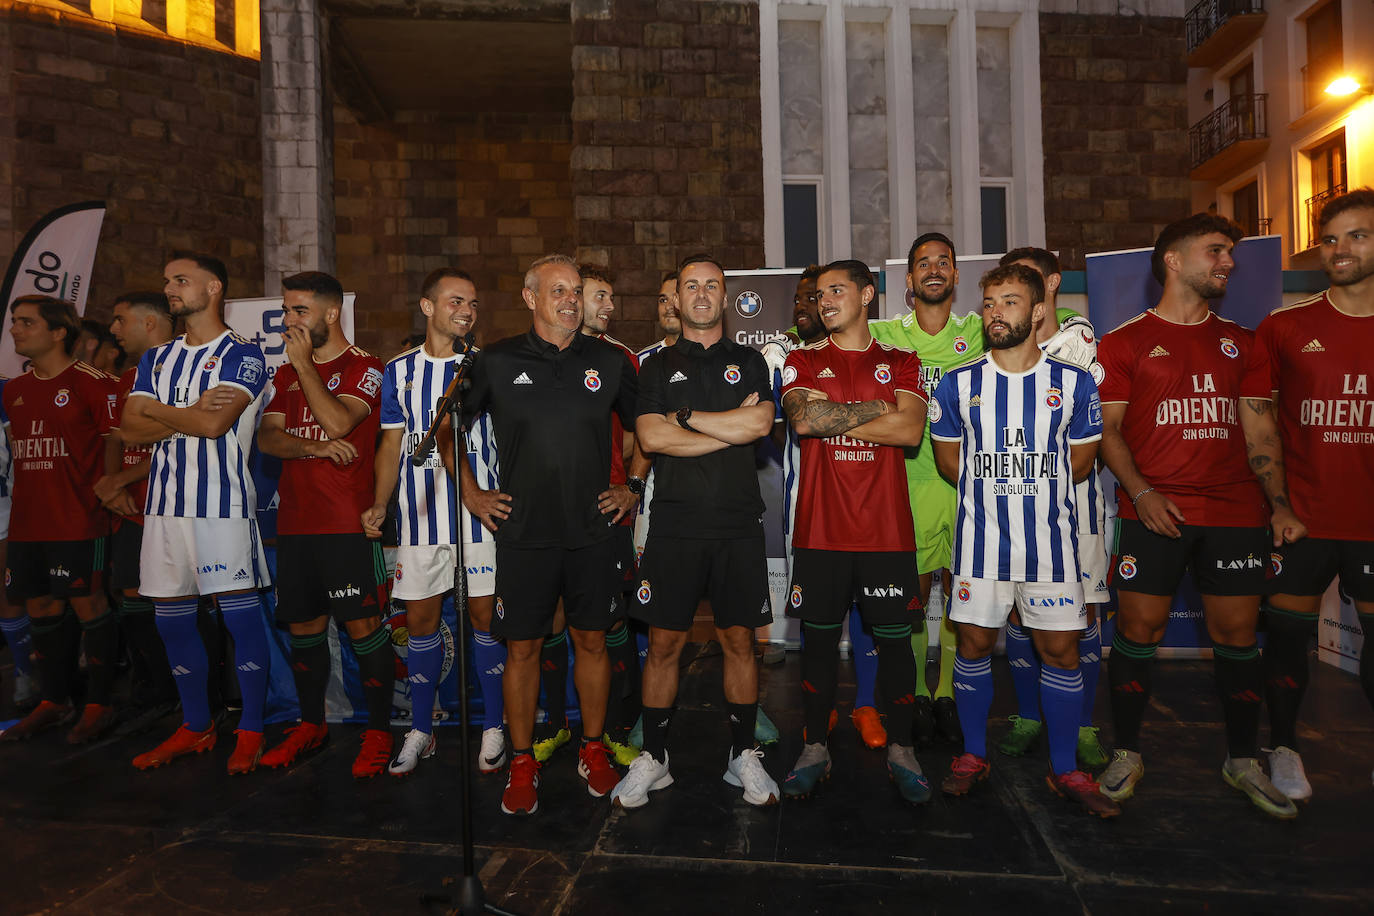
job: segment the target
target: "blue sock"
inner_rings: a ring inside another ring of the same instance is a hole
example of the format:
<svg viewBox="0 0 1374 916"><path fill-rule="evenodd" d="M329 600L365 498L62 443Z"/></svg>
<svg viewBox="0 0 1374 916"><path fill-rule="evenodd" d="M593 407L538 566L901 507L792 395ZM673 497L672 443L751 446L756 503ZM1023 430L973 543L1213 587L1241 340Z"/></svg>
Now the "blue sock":
<svg viewBox="0 0 1374 916"><path fill-rule="evenodd" d="M245 731L263 732L265 707L270 665L270 653L260 597L256 591L238 594L218 596L218 602L225 625L234 640L234 663L242 699L242 710L238 728Z"/></svg>
<svg viewBox="0 0 1374 916"><path fill-rule="evenodd" d="M506 656L506 645L501 641L491 636L489 632L473 630L473 657L484 708L484 729L499 728L503 723L503 700L502 685Z"/></svg>
<svg viewBox="0 0 1374 916"><path fill-rule="evenodd" d="M953 675L954 692L960 725L964 735L964 751L983 759L987 757L986 742L987 722L993 698L994 690L990 656L972 662L956 653Z"/></svg>
<svg viewBox="0 0 1374 916"><path fill-rule="evenodd" d="M156 627L163 642L182 706L184 723L191 731L202 732L209 728L212 722L207 691L208 658L197 624L198 598L192 597L176 600L154 599Z"/></svg>
<svg viewBox="0 0 1374 916"><path fill-rule="evenodd" d="M875 686L878 662L876 645L871 635L864 630L861 616L855 606L849 614L849 634L856 681L855 709L875 706Z"/></svg>
<svg viewBox="0 0 1374 916"><path fill-rule="evenodd" d="M32 675L32 663L31 659L32 643L29 632L29 617L22 613L16 618L0 618L0 629L11 649L15 668L17 673L27 676Z"/></svg>
<svg viewBox="0 0 1374 916"><path fill-rule="evenodd" d="M410 695L412 710L412 729L428 734L432 732L434 701L442 670L443 656L442 638L438 631L426 636L411 636L408 643L407 668L409 673Z"/></svg>
<svg viewBox="0 0 1374 916"><path fill-rule="evenodd" d="M1017 625L1008 623L1006 630L1006 655L1010 666L1018 707L1018 714L1021 718L1040 721L1040 664L1029 633Z"/></svg>
<svg viewBox="0 0 1374 916"><path fill-rule="evenodd" d="M1101 638L1099 624L1095 621L1081 635L1079 641L1079 670L1082 674L1083 686L1083 702L1080 723L1081 727L1091 727L1093 723L1093 714L1095 702L1095 695L1101 667Z"/></svg>
<svg viewBox="0 0 1374 916"><path fill-rule="evenodd" d="M1044 711L1051 766L1054 773L1060 775L1077 769L1076 757L1078 726L1082 705L1083 677L1078 670L1061 669L1042 663L1040 678L1040 696Z"/></svg>

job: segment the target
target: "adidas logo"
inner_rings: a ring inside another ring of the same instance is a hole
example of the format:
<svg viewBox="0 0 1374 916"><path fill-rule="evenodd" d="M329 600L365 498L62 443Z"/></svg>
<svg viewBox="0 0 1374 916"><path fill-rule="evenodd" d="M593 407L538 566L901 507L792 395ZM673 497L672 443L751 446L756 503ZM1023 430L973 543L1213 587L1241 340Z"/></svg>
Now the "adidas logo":
<svg viewBox="0 0 1374 916"><path fill-rule="evenodd" d="M237 670L246 673L263 670L257 664L251 661L248 661L236 666Z"/></svg>
<svg viewBox="0 0 1374 916"><path fill-rule="evenodd" d="M688 380L684 373L677 371L669 379L669 383L679 382Z"/></svg>
<svg viewBox="0 0 1374 916"><path fill-rule="evenodd" d="M1149 358L1161 357L1170 355L1168 350L1157 344L1152 351L1148 355Z"/></svg>
<svg viewBox="0 0 1374 916"><path fill-rule="evenodd" d="M409 679L412 684L427 684L431 682L424 675L417 673L411 673Z"/></svg>
<svg viewBox="0 0 1374 916"><path fill-rule="evenodd" d="M973 395L969 401L969 406L972 407L981 406L981 395Z"/></svg>
<svg viewBox="0 0 1374 916"><path fill-rule="evenodd" d="M176 677L181 677L191 674L191 670L184 666L178 665L173 668L171 673Z"/></svg>
<svg viewBox="0 0 1374 916"><path fill-rule="evenodd" d="M826 367L817 374L817 379L835 378L835 375L829 367Z"/></svg>
<svg viewBox="0 0 1374 916"><path fill-rule="evenodd" d="M529 377L527 373L522 371L514 380L512 384L521 385L533 385L533 380Z"/></svg>
<svg viewBox="0 0 1374 916"><path fill-rule="evenodd" d="M1030 662L1024 659L1018 658L1010 662L1010 667L1029 669L1031 666Z"/></svg>
<svg viewBox="0 0 1374 916"><path fill-rule="evenodd" d="M233 577L233 581L243 581L248 579L249 575L246 570L241 568Z"/></svg>
<svg viewBox="0 0 1374 916"><path fill-rule="evenodd" d="M1324 346L1320 343L1318 339L1314 338L1299 351L1305 353L1325 352Z"/></svg>

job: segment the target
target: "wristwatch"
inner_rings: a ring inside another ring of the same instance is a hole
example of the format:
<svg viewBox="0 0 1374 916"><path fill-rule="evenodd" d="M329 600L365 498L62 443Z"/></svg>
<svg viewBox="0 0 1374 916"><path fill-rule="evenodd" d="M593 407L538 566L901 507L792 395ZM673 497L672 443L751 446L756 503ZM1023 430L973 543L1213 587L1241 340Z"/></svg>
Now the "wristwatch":
<svg viewBox="0 0 1374 916"><path fill-rule="evenodd" d="M644 478L631 476L626 480L626 485L630 492L638 497L642 497L644 493L646 482Z"/></svg>
<svg viewBox="0 0 1374 916"><path fill-rule="evenodd" d="M680 407L676 412L676 420L679 426L690 431L696 431L689 425L688 420L692 417L693 412L692 408L688 406Z"/></svg>

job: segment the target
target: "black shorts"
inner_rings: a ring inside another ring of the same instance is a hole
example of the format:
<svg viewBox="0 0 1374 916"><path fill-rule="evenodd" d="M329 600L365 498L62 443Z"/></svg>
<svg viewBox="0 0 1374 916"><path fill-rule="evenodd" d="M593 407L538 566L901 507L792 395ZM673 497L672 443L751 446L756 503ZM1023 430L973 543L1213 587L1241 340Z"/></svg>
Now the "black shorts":
<svg viewBox="0 0 1374 916"><path fill-rule="evenodd" d="M620 598L622 573L618 538L611 537L597 543L576 549L558 547L522 548L496 544L496 598L491 627L492 636L499 638L521 640L542 638L551 632L558 599L562 598L568 628L590 631L606 631L625 614Z"/></svg>
<svg viewBox="0 0 1374 916"><path fill-rule="evenodd" d="M11 603L21 606L28 600L44 597L60 599L88 596L103 590L106 558L106 538L102 536L94 539L70 541L24 542L10 541L8 545L6 579L6 595Z"/></svg>
<svg viewBox="0 0 1374 916"><path fill-rule="evenodd" d="M1339 540L1308 537L1272 550L1270 557L1273 573L1266 590L1267 594L1284 594L1300 596L1318 596L1325 592L1335 577L1339 575L1341 590L1353 600L1365 602L1374 601L1374 541Z"/></svg>
<svg viewBox="0 0 1374 916"><path fill-rule="evenodd" d="M120 520L109 541L110 565L110 587L115 590L121 592L127 589L137 589L140 584L140 556L143 537L143 526L126 518Z"/></svg>
<svg viewBox="0 0 1374 916"><path fill-rule="evenodd" d="M1178 589L1185 571L1191 569L1193 580L1200 594L1220 596L1261 595L1266 592L1271 544L1267 528L1178 525L1181 536L1175 539L1153 533L1141 522L1133 519L1117 519L1111 583L1118 590L1158 596L1173 596Z"/></svg>
<svg viewBox="0 0 1374 916"><path fill-rule="evenodd" d="M276 602L276 621L282 625L306 623L323 616L332 616L338 623L383 616L387 608L386 573L380 541L370 540L360 533L279 535L277 539Z"/></svg>
<svg viewBox="0 0 1374 916"><path fill-rule="evenodd" d="M616 558L620 573L619 577L621 592L626 591L632 588L637 568L633 540L633 526L616 525L614 529L613 539L616 543Z"/></svg>
<svg viewBox="0 0 1374 916"><path fill-rule="evenodd" d="M924 617L919 585L919 574L915 551L891 552L858 552L794 548L791 584L788 595L786 615L813 623L830 624L842 622L856 601L865 626L901 624L910 624Z"/></svg>
<svg viewBox="0 0 1374 916"><path fill-rule="evenodd" d="M630 605L632 616L654 627L678 631L690 631L700 599L706 598L710 601L716 627L723 629L734 626L754 628L772 623L764 536L716 540L656 536L650 533L639 569L639 582Z"/></svg>

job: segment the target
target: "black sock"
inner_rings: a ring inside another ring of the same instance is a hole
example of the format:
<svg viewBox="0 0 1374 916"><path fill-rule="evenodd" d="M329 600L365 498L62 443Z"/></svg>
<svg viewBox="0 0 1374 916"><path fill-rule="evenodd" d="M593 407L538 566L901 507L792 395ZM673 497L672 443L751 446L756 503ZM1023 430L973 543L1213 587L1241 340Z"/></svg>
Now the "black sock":
<svg viewBox="0 0 1374 916"><path fill-rule="evenodd" d="M117 670L119 634L116 615L109 610L92 621L82 621L83 643L87 664L87 702L104 706L111 703L113 684Z"/></svg>
<svg viewBox="0 0 1374 916"><path fill-rule="evenodd" d="M379 626L374 632L360 639L352 640L352 646L359 665L359 676L363 689L367 710L368 730L388 730L394 696L394 686L396 665L389 632L385 626Z"/></svg>
<svg viewBox="0 0 1374 916"><path fill-rule="evenodd" d="M914 706L915 660L911 644L912 627L908 624L895 625L877 625L872 628L874 640L878 650L877 677L878 691L887 719L886 726L890 743L908 746L912 745L913 710Z"/></svg>
<svg viewBox="0 0 1374 916"><path fill-rule="evenodd" d="M622 719L623 709L623 699L627 694L632 669L637 668L637 650L627 625L607 632L606 643L610 666L610 680L606 714L605 733L618 741L622 731L631 724Z"/></svg>
<svg viewBox="0 0 1374 916"><path fill-rule="evenodd" d="M827 743L830 714L835 705L838 676L838 648L842 631L842 624L815 624L806 620L803 624L803 634L801 658L801 680L806 743ZM743 749L738 743L738 734L731 729L736 742L732 757ZM753 747L752 722L748 735L749 743L746 747Z"/></svg>
<svg viewBox="0 0 1374 916"><path fill-rule="evenodd" d="M1364 641L1360 661L1360 676L1363 689L1369 703L1374 707L1374 614L1359 614L1358 616L1364 635Z"/></svg>
<svg viewBox="0 0 1374 916"><path fill-rule="evenodd" d="M1265 695L1269 710L1272 746L1298 750L1296 727L1300 705L1310 680L1308 651L1309 643L1316 633L1317 615L1296 613L1264 603L1262 607L1266 628L1266 644L1262 655L1264 669Z"/></svg>
<svg viewBox="0 0 1374 916"><path fill-rule="evenodd" d="M157 629L153 603L146 598L125 596L121 599L119 607L119 622L132 653L137 659L146 682L145 702L175 701L177 697L174 679L167 661L166 651Z"/></svg>
<svg viewBox="0 0 1374 916"><path fill-rule="evenodd" d="M1115 748L1139 752L1139 737L1144 715L1151 693L1151 668L1158 643L1142 644L1129 640L1117 631L1113 639L1112 653L1108 661L1108 676L1113 719Z"/></svg>
<svg viewBox="0 0 1374 916"><path fill-rule="evenodd" d="M756 744L754 737L755 725L757 717L757 702L746 704L731 703L727 701L726 706L729 721L732 744L730 757L734 758L744 751L754 748Z"/></svg>
<svg viewBox="0 0 1374 916"><path fill-rule="evenodd" d="M566 727L566 684L568 672L568 652L565 633L559 633L546 638L541 651L540 678L549 729L553 731Z"/></svg>
<svg viewBox="0 0 1374 916"><path fill-rule="evenodd" d="M645 706L642 708L643 724L643 751L647 751L659 762L666 762L666 737L672 714L672 708L653 708Z"/></svg>
<svg viewBox="0 0 1374 916"><path fill-rule="evenodd" d="M1253 643L1248 646L1230 646L1214 643L1214 666L1217 689L1222 702L1227 734L1228 753L1233 759L1258 756L1258 733L1264 681L1263 666L1257 646Z"/></svg>
<svg viewBox="0 0 1374 916"><path fill-rule="evenodd" d="M301 635L293 634L290 639L292 648L291 666L297 692L302 722L317 725L324 723L325 702L330 670L330 656L327 631L315 634Z"/></svg>
<svg viewBox="0 0 1374 916"><path fill-rule="evenodd" d="M70 699L70 689L68 647L63 614L49 617L30 617L30 630L34 666L39 678L43 699L65 705Z"/></svg>

